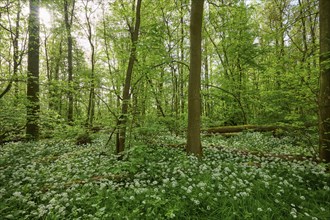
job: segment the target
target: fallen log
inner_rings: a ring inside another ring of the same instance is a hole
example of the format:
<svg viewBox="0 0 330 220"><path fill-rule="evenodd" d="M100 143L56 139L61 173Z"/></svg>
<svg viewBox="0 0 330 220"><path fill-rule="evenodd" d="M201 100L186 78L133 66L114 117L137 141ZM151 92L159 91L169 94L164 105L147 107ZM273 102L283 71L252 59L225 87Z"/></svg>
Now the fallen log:
<svg viewBox="0 0 330 220"><path fill-rule="evenodd" d="M202 129L202 132L204 132L207 134L223 134L236 133L246 131L265 132L274 132L279 129L284 129L282 130L289 129L282 126L272 125L241 125L239 126L229 126L215 127L204 129Z"/></svg>

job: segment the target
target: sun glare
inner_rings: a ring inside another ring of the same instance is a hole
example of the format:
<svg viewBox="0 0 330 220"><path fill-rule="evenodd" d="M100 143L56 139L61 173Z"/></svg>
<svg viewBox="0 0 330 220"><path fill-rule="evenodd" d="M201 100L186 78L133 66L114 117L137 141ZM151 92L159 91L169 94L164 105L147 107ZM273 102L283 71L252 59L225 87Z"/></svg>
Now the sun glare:
<svg viewBox="0 0 330 220"><path fill-rule="evenodd" d="M41 7L39 11L40 15L40 20L41 24L42 24L49 28L50 26L51 28L51 24L52 20L50 12L46 9Z"/></svg>

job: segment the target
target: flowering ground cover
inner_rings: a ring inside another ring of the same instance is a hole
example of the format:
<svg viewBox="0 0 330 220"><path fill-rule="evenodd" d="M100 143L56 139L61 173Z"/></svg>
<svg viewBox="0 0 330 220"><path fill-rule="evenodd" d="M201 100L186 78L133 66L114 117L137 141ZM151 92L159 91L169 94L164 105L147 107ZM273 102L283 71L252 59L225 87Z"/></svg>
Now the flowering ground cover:
<svg viewBox="0 0 330 220"><path fill-rule="evenodd" d="M326 171L325 165L311 160L287 160L276 157L244 154L232 149L243 149L241 139L218 139L214 137L203 140L204 157L200 160L192 156L187 156L181 148L168 148L161 144L148 146L141 143L131 147L122 161L117 161L116 157L100 142L96 142L91 145L79 147L69 142L46 141L37 143L9 143L0 147L0 219L263 219L330 219L330 175ZM263 136L260 140L260 151L275 152L279 151L291 153L298 152L289 141L271 140ZM253 143L258 143L259 135L249 137L245 136L246 149L257 148ZM175 142L179 143L183 140L169 136L159 138L159 143Z"/></svg>

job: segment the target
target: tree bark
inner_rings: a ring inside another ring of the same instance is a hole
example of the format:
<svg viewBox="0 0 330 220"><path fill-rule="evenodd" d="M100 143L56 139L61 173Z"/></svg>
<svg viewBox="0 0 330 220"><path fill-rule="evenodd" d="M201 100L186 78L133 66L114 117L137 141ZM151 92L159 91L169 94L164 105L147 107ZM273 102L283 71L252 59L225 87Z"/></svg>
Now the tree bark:
<svg viewBox="0 0 330 220"><path fill-rule="evenodd" d="M0 99L10 91L14 81L15 83L15 96L17 99L18 95L18 69L20 65L22 58L23 54L19 52L19 46L18 41L20 37L20 16L22 8L21 9L21 4L20 0L18 0L17 5L18 3L18 10L16 16L16 22L15 30L12 30L12 27L10 23L10 30L11 40L13 44L13 75L9 83L5 89L0 95Z"/></svg>
<svg viewBox="0 0 330 220"><path fill-rule="evenodd" d="M329 66L330 58L330 13L329 15L330 7L330 0L319 0L320 20L320 83L319 106L319 126L320 148L320 158L324 160L329 163L330 161L330 64Z"/></svg>
<svg viewBox="0 0 330 220"><path fill-rule="evenodd" d="M203 10L204 0L192 0L191 6L190 29L190 69L188 91L188 121L187 144L186 149L188 154L193 154L200 157L202 156L202 149L200 136L201 114L201 99L200 95L201 85L201 52L202 30Z"/></svg>
<svg viewBox="0 0 330 220"><path fill-rule="evenodd" d="M235 133L250 130L250 131L261 132L275 131L278 129L289 129L282 126L270 125L243 125L239 126L230 126L216 127L204 129L202 131L207 133L210 134L216 134L231 133Z"/></svg>
<svg viewBox="0 0 330 220"><path fill-rule="evenodd" d="M184 21L184 8L183 1L180 1L180 61L183 62L185 61L184 51L185 53L184 45L185 34ZM181 114L182 116L185 112L185 108L184 89L184 67L183 65L178 63L179 67L179 75L180 93L180 104Z"/></svg>
<svg viewBox="0 0 330 220"><path fill-rule="evenodd" d="M140 12L142 0L138 0L137 2L135 14L135 26L133 31L131 34L131 47L130 56L126 73L125 83L124 86L122 98L122 106L121 115L118 120L118 128L119 130L117 134L116 145L116 153L118 154L122 153L125 149L126 132L126 128L128 109L128 105L130 98L130 94L131 82L134 64L136 57L136 45L138 40L140 25Z"/></svg>
<svg viewBox="0 0 330 220"><path fill-rule="evenodd" d="M91 18L91 14L88 15L88 6L87 8L88 0L85 5L85 15L87 23L87 34L88 39L91 49L91 67L90 84L89 99L87 113L87 118L86 125L91 128L93 125L94 116L95 112L95 47L92 37L93 39L92 27Z"/></svg>
<svg viewBox="0 0 330 220"><path fill-rule="evenodd" d="M68 67L68 108L67 117L69 124L72 124L73 120L73 102L74 104L73 95L73 52L72 54L73 46L71 30L72 25L75 0L73 0L72 4L71 17L69 18L68 0L64 0L64 4L65 22L67 37L67 45L68 49L67 53Z"/></svg>
<svg viewBox="0 0 330 220"><path fill-rule="evenodd" d="M39 117L39 112L40 108L39 101L39 55L39 43L40 45L39 32L40 28L39 21L39 0L30 0L30 5L29 24L28 29L29 33L28 54L28 62L27 85L27 101L28 99L27 109L26 135L27 140L38 140L39 136L39 123L38 125Z"/></svg>

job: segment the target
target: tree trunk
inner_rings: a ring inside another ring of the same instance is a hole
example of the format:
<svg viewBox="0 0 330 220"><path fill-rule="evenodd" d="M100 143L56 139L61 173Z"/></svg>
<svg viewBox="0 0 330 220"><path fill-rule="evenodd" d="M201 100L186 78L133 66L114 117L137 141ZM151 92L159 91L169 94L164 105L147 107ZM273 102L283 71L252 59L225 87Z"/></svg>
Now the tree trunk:
<svg viewBox="0 0 330 220"><path fill-rule="evenodd" d="M20 54L19 48L18 41L20 37L20 20L21 8L21 4L20 0L19 0L17 4L18 4L18 10L16 16L16 20L15 33L12 29L12 27L10 27L11 33L11 40L13 44L13 75L4 91L0 94L0 99L11 90L14 81L15 83L15 97L18 98L18 68L21 62L22 58L22 53Z"/></svg>
<svg viewBox="0 0 330 220"><path fill-rule="evenodd" d="M181 62L185 62L185 58L184 53L185 49L184 48L185 30L184 25L184 5L182 0L180 3L180 60ZM182 64L178 64L179 66L179 75L180 93L180 107L181 111L180 113L182 116L185 112L184 89L184 67Z"/></svg>
<svg viewBox="0 0 330 220"><path fill-rule="evenodd" d="M88 1L84 4L85 10L85 15L87 23L87 35L88 39L91 49L91 67L90 84L89 99L87 112L87 116L86 125L91 128L93 125L94 116L95 112L95 46L93 40L92 26L91 19L91 14L88 14L89 10L88 9Z"/></svg>
<svg viewBox="0 0 330 220"><path fill-rule="evenodd" d="M51 69L50 75L49 88L49 108L56 111L57 113L61 115L61 96L62 91L59 87L60 73L60 68L62 60L63 48L62 49L63 42L61 37L60 42L60 43L58 47L58 53L57 57L54 58L54 74Z"/></svg>
<svg viewBox="0 0 330 220"><path fill-rule="evenodd" d="M204 46L205 54L204 65L205 75L204 73L205 81L205 86L206 94L204 96L204 113L206 117L209 117L210 115L210 111L209 98L210 94L209 89L209 66L208 61L209 63L208 56L208 46L207 39L204 39Z"/></svg>
<svg viewBox="0 0 330 220"><path fill-rule="evenodd" d="M27 94L28 103L27 106L26 136L27 140L38 140L39 136L39 127L38 123L39 119L39 111L40 109L38 93L39 93L39 32L39 0L30 0L30 10L28 31L29 31L28 56Z"/></svg>
<svg viewBox="0 0 330 220"><path fill-rule="evenodd" d="M131 41L132 45L131 46L130 56L127 69L124 87L122 98L122 106L121 115L118 120L118 128L119 130L117 134L116 153L118 154L122 153L125 149L126 132L126 128L128 109L128 105L130 98L130 93L131 81L133 70L134 64L136 57L136 45L138 40L140 25L140 14L141 4L142 0L138 0L137 2L135 20L135 26L132 34Z"/></svg>
<svg viewBox="0 0 330 220"><path fill-rule="evenodd" d="M202 149L200 137L201 113L201 99L200 95L201 85L201 44L202 38L201 34L202 30L203 10L204 0L192 0L191 7L190 30L190 72L189 77L188 100L188 121L187 144L186 149L188 154L193 154L200 157L202 156Z"/></svg>
<svg viewBox="0 0 330 220"><path fill-rule="evenodd" d="M330 0L320 0L319 4L320 16L320 78L320 83L319 106L319 125L320 147L320 158L326 161L326 162L330 162L330 68L329 64L330 60L330 13L329 15L330 7Z"/></svg>
<svg viewBox="0 0 330 220"><path fill-rule="evenodd" d="M67 37L67 45L68 49L67 53L68 67L68 111L67 115L69 124L73 123L73 102L74 104L73 95L73 63L72 44L73 46L72 39L71 30L73 14L75 2L75 0L73 1L72 5L71 16L69 20L69 15L68 2L69 1L65 0L64 3L65 22Z"/></svg>

